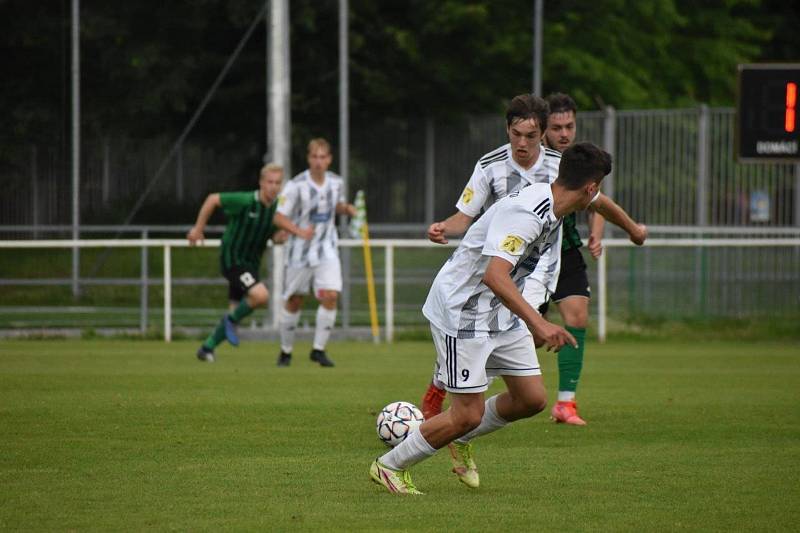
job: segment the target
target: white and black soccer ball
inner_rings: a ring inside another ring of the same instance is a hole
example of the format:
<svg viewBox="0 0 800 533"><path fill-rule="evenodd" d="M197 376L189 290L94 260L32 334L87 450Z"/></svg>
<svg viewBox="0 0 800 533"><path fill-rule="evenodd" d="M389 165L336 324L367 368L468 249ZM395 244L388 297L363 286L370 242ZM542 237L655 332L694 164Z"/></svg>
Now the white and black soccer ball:
<svg viewBox="0 0 800 533"><path fill-rule="evenodd" d="M376 423L376 428L379 439L385 444L390 447L398 446L409 434L417 429L424 422L424 417L421 411L414 405L408 402L398 401L389 404L384 407L378 415Z"/></svg>

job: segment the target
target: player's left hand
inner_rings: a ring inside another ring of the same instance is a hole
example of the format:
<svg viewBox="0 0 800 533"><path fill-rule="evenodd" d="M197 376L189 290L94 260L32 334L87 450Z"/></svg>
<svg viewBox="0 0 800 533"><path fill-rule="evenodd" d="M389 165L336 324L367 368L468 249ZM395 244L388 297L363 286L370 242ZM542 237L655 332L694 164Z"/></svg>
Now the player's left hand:
<svg viewBox="0 0 800 533"><path fill-rule="evenodd" d="M596 259L599 258L602 253L602 243L601 238L595 237L594 235L590 235L588 242L588 249L592 257Z"/></svg>

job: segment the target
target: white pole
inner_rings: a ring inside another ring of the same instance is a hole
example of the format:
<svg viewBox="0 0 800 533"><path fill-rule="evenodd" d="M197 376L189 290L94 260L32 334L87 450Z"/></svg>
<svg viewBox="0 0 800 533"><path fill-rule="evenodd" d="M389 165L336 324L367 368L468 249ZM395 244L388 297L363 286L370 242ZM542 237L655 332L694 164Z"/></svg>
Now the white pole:
<svg viewBox="0 0 800 533"><path fill-rule="evenodd" d="M290 68L289 17L287 0L271 0L269 41L270 42L269 81L269 153L272 161L283 166L286 179L291 178L290 125Z"/></svg>
<svg viewBox="0 0 800 533"><path fill-rule="evenodd" d="M272 326L275 331L279 331L279 327L280 315L283 301L281 296L283 289L284 259L284 245L274 245L272 248L273 257L272 266L272 285L273 289L272 300Z"/></svg>
<svg viewBox="0 0 800 533"><path fill-rule="evenodd" d="M171 300L171 248L168 244L164 246L163 269L164 269L163 276L164 306L164 338L165 342L171 342L172 336L172 332L171 309L172 305Z"/></svg>
<svg viewBox="0 0 800 533"><path fill-rule="evenodd" d="M349 57L348 38L348 0L339 0L339 146L340 157L339 166L340 174L344 183L344 195L348 198L349 172L349 76L348 61Z"/></svg>
<svg viewBox="0 0 800 533"><path fill-rule="evenodd" d="M79 206L80 164L80 61L80 0L72 0L72 53L71 70L72 92L72 229L72 239L76 242L79 238ZM72 292L74 297L78 297L79 291L78 279L79 275L79 248L75 246L72 250Z"/></svg>
<svg viewBox="0 0 800 533"><path fill-rule="evenodd" d="M339 42L339 163L339 172L343 181L343 193L346 199L349 199L349 60L349 9L348 0L339 0L338 38ZM351 300L351 256L349 247L341 255L341 266L343 282L341 297L341 322L344 329L349 328L350 322ZM347 223L344 217L340 217L339 228L341 234L345 235L347 231Z"/></svg>
<svg viewBox="0 0 800 533"><path fill-rule="evenodd" d="M609 249L607 245L597 260L597 272L598 280L597 284L598 294L598 339L600 343L604 343L606 339L607 323L606 325L607 309L607 282L606 259Z"/></svg>
<svg viewBox="0 0 800 533"><path fill-rule="evenodd" d="M533 55L533 94L542 97L542 48L543 38L542 34L543 30L543 0L535 0L534 5L534 32Z"/></svg>
<svg viewBox="0 0 800 533"><path fill-rule="evenodd" d="M385 307L386 339L387 342L393 342L394 334L394 246L391 244L387 244L385 250Z"/></svg>

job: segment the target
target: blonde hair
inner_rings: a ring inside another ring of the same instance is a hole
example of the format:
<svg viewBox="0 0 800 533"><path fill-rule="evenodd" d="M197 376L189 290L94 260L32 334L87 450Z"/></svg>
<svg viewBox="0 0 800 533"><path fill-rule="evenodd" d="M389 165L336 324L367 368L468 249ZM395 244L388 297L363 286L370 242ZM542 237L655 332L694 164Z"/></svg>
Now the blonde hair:
<svg viewBox="0 0 800 533"><path fill-rule="evenodd" d="M326 139L319 137L321 138L314 138L309 141L307 150L310 155L315 149L322 149L326 151L331 155L331 147L329 143Z"/></svg>
<svg viewBox="0 0 800 533"><path fill-rule="evenodd" d="M283 166L279 164L274 162L270 162L263 166L260 171L260 177L269 172L275 172L283 174Z"/></svg>

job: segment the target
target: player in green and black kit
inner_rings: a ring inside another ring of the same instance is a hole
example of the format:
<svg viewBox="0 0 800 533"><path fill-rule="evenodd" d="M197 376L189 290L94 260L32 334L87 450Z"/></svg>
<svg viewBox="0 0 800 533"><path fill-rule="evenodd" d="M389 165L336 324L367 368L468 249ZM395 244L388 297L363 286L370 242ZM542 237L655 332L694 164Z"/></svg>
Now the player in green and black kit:
<svg viewBox="0 0 800 533"><path fill-rule="evenodd" d="M268 291L265 285L259 281L259 266L269 238L281 242L286 238L277 230L281 229L308 240L313 234L313 227L301 230L286 217L277 213L277 196L282 186L283 170L280 165L270 163L261 169L259 181L259 189L254 191L219 193L210 194L203 203L194 226L186 236L192 245L204 240L203 232L208 220L216 208L221 207L227 218L227 224L222 239L220 259L222 273L229 283L230 312L226 314L197 351L197 356L201 361L214 362L214 349L226 338L234 347L239 344L235 326L255 308L267 304Z"/></svg>
<svg viewBox="0 0 800 533"><path fill-rule="evenodd" d="M588 322L590 290L586 265L581 252L582 242L576 227L576 215L573 213L563 219L563 231L561 269L556 290L551 299L557 305L567 330L578 340L577 348L567 344L558 352L559 378L558 400L551 412L552 418L559 422L575 425L585 425L585 421L578 415L575 395L583 364L584 344ZM576 135L576 118L577 108L573 99L566 94L557 93L548 96L549 114L544 139L547 146L561 152L574 143ZM599 205L592 208L603 212L603 216L589 211L590 234L587 245L590 254L596 259L603 252L601 243L604 227L604 216L625 230L633 242L640 245L646 240L647 232L645 225L635 223L620 207L610 201L604 203L605 209L601 210Z"/></svg>

